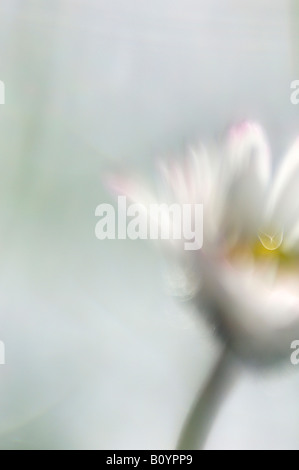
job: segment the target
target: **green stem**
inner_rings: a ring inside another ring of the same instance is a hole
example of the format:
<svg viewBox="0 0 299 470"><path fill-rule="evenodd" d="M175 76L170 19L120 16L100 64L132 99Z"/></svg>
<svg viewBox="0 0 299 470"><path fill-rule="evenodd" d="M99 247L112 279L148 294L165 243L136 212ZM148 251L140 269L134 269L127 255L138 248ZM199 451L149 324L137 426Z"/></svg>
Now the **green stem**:
<svg viewBox="0 0 299 470"><path fill-rule="evenodd" d="M231 388L236 371L233 357L230 351L225 348L213 369L203 390L201 390L195 403L192 407L184 425L178 441L177 450L188 450L203 449L213 424L216 415L226 395Z"/></svg>

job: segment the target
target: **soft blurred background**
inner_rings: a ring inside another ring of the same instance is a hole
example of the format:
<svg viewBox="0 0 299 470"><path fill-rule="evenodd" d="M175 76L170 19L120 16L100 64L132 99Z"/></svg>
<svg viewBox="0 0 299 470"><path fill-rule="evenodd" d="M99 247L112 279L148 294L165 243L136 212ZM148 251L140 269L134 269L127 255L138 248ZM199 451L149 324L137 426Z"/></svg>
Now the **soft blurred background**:
<svg viewBox="0 0 299 470"><path fill-rule="evenodd" d="M0 108L0 339L5 342L7 364L0 367L0 449L173 449L187 412L217 357L219 346L214 336L191 308L169 297L164 279L165 263L149 242L115 241L99 242L95 237L95 208L102 202L114 202L101 181L104 173L111 166L151 172L157 156L181 152L189 141L218 139L232 122L249 117L261 121L269 136L275 158L279 158L299 130L299 108L290 103L290 82L299 78L297 27L297 2L284 0L72 0L0 0L0 79L6 83L6 104ZM243 369L233 390L223 404L206 448L299 448L299 369L286 364L278 369L259 371Z"/></svg>

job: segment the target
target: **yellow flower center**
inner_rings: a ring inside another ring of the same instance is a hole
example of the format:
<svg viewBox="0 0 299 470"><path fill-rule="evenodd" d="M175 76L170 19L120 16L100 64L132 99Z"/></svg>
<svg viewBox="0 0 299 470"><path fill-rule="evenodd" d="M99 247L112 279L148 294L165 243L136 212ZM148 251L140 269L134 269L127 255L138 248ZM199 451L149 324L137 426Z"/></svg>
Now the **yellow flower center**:
<svg viewBox="0 0 299 470"><path fill-rule="evenodd" d="M263 264L265 262L272 262L280 267L288 270L293 268L297 269L299 265L299 255L291 251L287 251L283 243L283 232L260 232L256 238L243 243L237 243L229 252L229 258L233 261L244 260L252 258L256 261Z"/></svg>
<svg viewBox="0 0 299 470"><path fill-rule="evenodd" d="M267 250L272 251L277 250L281 247L283 240L283 232L278 232L273 234L269 234L262 232L261 231L258 237L263 247Z"/></svg>

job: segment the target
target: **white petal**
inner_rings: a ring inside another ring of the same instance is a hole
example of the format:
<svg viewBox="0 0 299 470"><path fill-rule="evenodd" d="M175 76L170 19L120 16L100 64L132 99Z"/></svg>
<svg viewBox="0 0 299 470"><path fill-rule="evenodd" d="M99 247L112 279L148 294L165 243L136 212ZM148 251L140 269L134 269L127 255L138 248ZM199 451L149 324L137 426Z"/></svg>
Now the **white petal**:
<svg viewBox="0 0 299 470"><path fill-rule="evenodd" d="M261 128L258 124L247 122L232 129L229 135L226 157L223 160L223 177L226 183L224 187L226 192L222 196L226 201L226 226L249 235L255 234L260 227L264 216L264 210L266 194L270 180L271 172L271 158L268 144Z"/></svg>
<svg viewBox="0 0 299 470"><path fill-rule="evenodd" d="M162 194L169 196L171 193L171 202L177 202L182 204L187 203L201 203L208 199L212 185L211 181L212 173L208 154L204 148L201 146L196 149L191 147L188 154L183 160L173 160L166 162L159 162L158 166L162 179Z"/></svg>
<svg viewBox="0 0 299 470"><path fill-rule="evenodd" d="M297 254L299 251L299 220L294 226L293 228L289 230L285 237L284 242L284 247L285 251L291 251L295 253L293 254Z"/></svg>
<svg viewBox="0 0 299 470"><path fill-rule="evenodd" d="M105 183L109 190L115 195L120 195L125 196L132 202L142 204L146 207L150 207L148 205L157 203L156 199L151 191L147 187L145 182L141 181L140 177L136 178L132 177L127 177L123 175L115 174L111 175L106 175L105 179Z"/></svg>
<svg viewBox="0 0 299 470"><path fill-rule="evenodd" d="M155 234L153 240L161 240L165 249L170 249L172 254L181 255L184 251L184 246L185 240L183 238L177 238L173 236L177 227L176 223L181 223L181 219L172 218L171 204L157 199L152 191L147 187L146 183L139 178L126 177L123 175L114 175L106 176L105 182L108 188L115 194L119 196L125 196L128 200L127 211L130 203L134 203L138 205L138 213L142 215L145 219L147 230L146 238L151 239L152 229ZM176 187L182 192L185 184L183 175L177 166L176 181ZM172 203L179 205L183 203L175 199ZM165 231L166 233L165 238L160 235Z"/></svg>
<svg viewBox="0 0 299 470"><path fill-rule="evenodd" d="M269 146L263 130L259 124L252 122L245 122L232 128L229 132L227 162L228 168L232 175L231 174L230 180L234 179L235 176L248 170L254 170L254 175L258 184L265 187L268 184L271 171L271 156Z"/></svg>
<svg viewBox="0 0 299 470"><path fill-rule="evenodd" d="M210 262L209 269L205 269L205 292L213 299L221 326L228 339L238 348L238 352L242 352L250 357L256 355L267 358L278 355L285 356L289 354L291 342L299 336L299 297L289 282L282 282L271 288L258 276L254 274L250 275L245 271L235 269L224 263L218 263L213 266Z"/></svg>
<svg viewBox="0 0 299 470"><path fill-rule="evenodd" d="M298 138L282 161L277 171L269 196L267 207L268 218L275 224L279 225L283 228L286 235L294 231L296 225L299 220L299 140ZM291 237L294 238L294 233Z"/></svg>
<svg viewBox="0 0 299 470"><path fill-rule="evenodd" d="M191 147L189 150L189 154L186 159L186 167L191 177L189 180L190 182L190 189L193 196L194 202L207 202L211 195L211 192L215 183L215 168L213 168L213 158L212 154L208 154L207 150L202 146L198 146L197 148Z"/></svg>

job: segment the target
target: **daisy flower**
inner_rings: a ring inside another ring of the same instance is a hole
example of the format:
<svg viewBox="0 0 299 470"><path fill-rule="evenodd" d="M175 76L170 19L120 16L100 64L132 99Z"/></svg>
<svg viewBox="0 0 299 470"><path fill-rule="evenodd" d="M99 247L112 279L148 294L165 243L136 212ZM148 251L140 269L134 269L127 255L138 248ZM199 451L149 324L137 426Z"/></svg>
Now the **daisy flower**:
<svg viewBox="0 0 299 470"><path fill-rule="evenodd" d="M160 183L155 191L147 190L144 183L122 178L113 181L119 193L125 194L132 200L147 206L155 201L184 204L204 204L203 248L194 252L183 250L183 244L172 240L169 244L170 251L181 271L179 287L184 287L184 292L193 298L200 312L204 312L228 350L249 361L261 364L272 362L290 356L290 345L299 334L299 139L295 142L274 172L269 144L260 125L253 122L244 122L229 131L225 144L208 149L202 146L190 148L188 154L178 161L159 162ZM218 379L222 375L219 371L226 360L224 354L216 368ZM183 437L180 446L187 447ZM201 397L201 411L204 402ZM211 389L211 382L206 389Z"/></svg>

